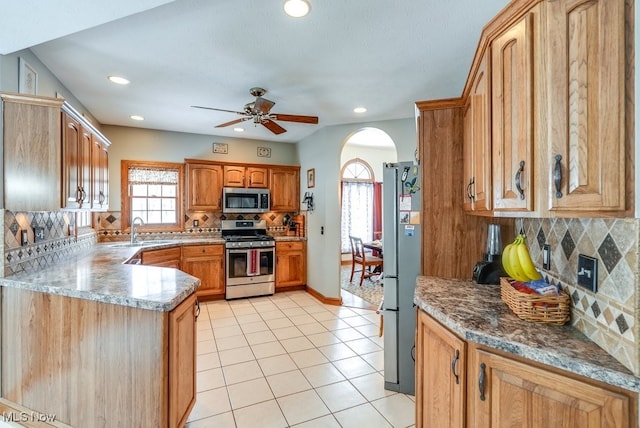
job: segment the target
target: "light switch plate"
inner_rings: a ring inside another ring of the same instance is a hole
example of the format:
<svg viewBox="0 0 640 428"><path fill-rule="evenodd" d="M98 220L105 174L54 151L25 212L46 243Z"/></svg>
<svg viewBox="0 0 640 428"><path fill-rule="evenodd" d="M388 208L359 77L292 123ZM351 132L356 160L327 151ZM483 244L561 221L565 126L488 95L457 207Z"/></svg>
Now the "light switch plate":
<svg viewBox="0 0 640 428"><path fill-rule="evenodd" d="M577 280L577 284L595 293L597 292L598 263L598 259L581 254L578 257Z"/></svg>

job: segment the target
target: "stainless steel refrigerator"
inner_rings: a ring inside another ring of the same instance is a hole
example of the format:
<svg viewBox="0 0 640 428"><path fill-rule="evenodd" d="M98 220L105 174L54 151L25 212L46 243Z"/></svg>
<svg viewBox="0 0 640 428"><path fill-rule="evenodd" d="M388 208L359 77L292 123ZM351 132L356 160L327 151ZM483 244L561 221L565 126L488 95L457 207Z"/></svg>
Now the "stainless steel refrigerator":
<svg viewBox="0 0 640 428"><path fill-rule="evenodd" d="M383 248L384 270L383 278L384 292L384 300L381 308L384 322L384 367L385 389L411 394L415 394L415 341L416 313L413 303L416 279L420 273L421 259L421 211L420 168L412 162L385 163L383 177Z"/></svg>

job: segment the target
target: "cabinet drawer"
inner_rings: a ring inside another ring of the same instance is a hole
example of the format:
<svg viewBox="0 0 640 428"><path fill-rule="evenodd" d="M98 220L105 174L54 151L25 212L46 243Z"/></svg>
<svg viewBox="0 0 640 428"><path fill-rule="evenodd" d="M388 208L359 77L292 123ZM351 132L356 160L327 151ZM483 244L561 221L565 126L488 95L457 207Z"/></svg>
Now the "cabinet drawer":
<svg viewBox="0 0 640 428"><path fill-rule="evenodd" d="M276 250L285 250L302 251L304 248L304 242L302 241L291 241L289 242L277 242L276 245Z"/></svg>
<svg viewBox="0 0 640 428"><path fill-rule="evenodd" d="M185 246L182 249L182 257L207 256L218 256L224 254L224 246L221 244L216 244L212 245Z"/></svg>

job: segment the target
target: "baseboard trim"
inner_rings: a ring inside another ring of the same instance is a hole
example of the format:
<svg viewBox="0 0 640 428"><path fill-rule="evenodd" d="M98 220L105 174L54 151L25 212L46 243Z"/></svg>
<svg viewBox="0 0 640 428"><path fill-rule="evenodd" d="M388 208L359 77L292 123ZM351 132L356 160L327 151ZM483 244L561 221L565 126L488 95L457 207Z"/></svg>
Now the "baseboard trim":
<svg viewBox="0 0 640 428"><path fill-rule="evenodd" d="M317 291L307 285L306 290L307 292L322 302L322 303L331 305L340 306L342 305L342 297L334 298L330 298L323 295Z"/></svg>

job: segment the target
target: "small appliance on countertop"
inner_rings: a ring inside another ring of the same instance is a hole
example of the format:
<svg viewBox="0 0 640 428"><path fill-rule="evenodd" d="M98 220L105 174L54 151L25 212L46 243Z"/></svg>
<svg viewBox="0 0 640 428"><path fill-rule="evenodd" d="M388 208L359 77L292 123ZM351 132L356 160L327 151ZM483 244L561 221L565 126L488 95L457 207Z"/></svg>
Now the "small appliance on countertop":
<svg viewBox="0 0 640 428"><path fill-rule="evenodd" d="M479 284L500 284L500 276L505 276L501 261L502 245L500 226L497 224L490 224L488 228L488 234L486 247L486 251L483 256L483 260L478 262L473 269L473 280Z"/></svg>

